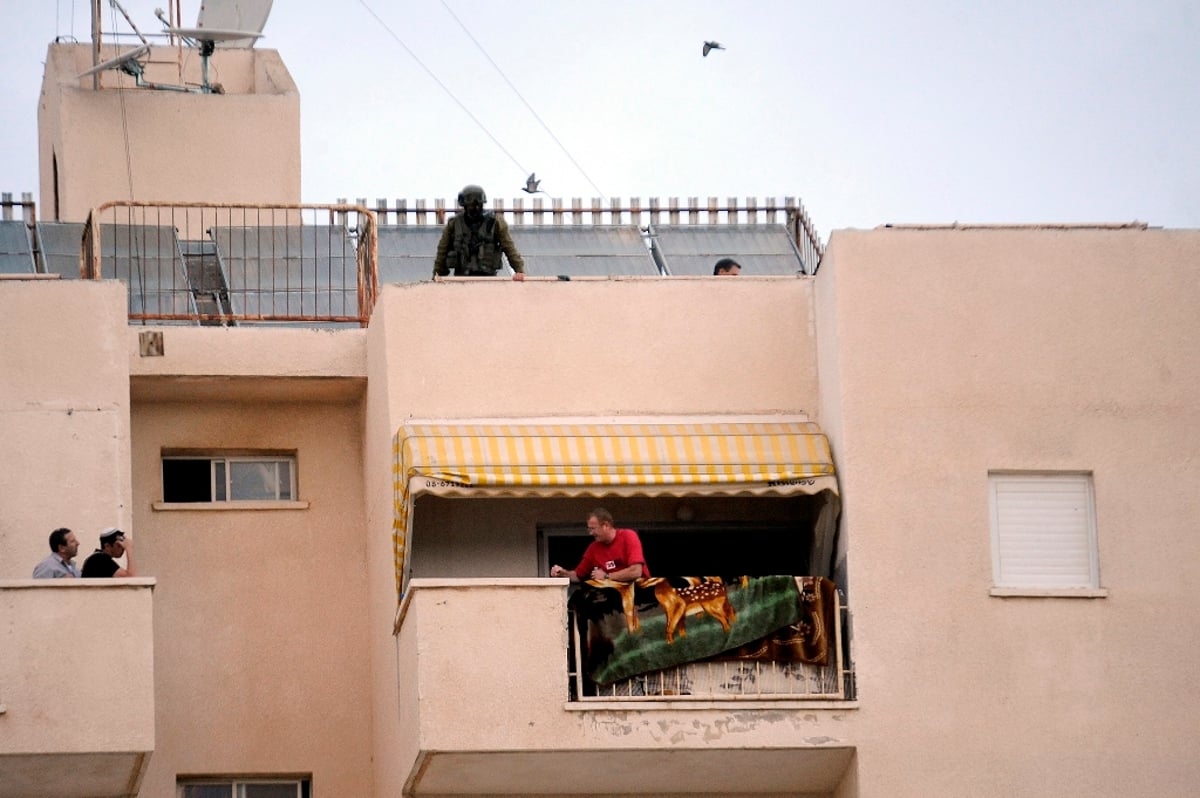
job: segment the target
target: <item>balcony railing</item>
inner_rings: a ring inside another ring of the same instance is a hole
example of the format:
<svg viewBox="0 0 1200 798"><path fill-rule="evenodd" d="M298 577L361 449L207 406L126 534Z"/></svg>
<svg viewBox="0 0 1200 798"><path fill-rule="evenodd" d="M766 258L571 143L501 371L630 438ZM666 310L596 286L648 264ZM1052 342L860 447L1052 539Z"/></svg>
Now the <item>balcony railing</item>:
<svg viewBox="0 0 1200 798"><path fill-rule="evenodd" d="M711 701L844 700L848 695L850 674L845 666L842 633L842 608L840 602L834 607L828 665L815 665L799 662L734 659L717 659L688 663L603 685L592 683L577 665L580 661L582 619L572 616L569 661L572 698L577 701Z"/></svg>
<svg viewBox="0 0 1200 798"><path fill-rule="evenodd" d="M129 285L129 315L130 321L211 325L274 323L314 325L367 325L377 291L375 220L372 211L354 205L218 205L111 202L94 209L82 230L82 277L86 279L119 278Z"/></svg>
<svg viewBox="0 0 1200 798"><path fill-rule="evenodd" d="M381 752L406 779L410 794L545 794L561 791L562 771L551 762L570 761L569 772L615 772L610 794L734 794L744 791L746 768L755 767L763 794L795 794L801 784L805 794L832 794L850 761L855 742L852 719L847 723L844 702L816 701L816 691L779 700L744 701L726 692L713 700L698 701L700 685L693 679L692 696L659 695L655 703L624 696L593 701L571 696L568 661L571 649L565 580L528 578L452 579L413 578L396 616L395 696L386 699L398 724L395 746ZM625 761L662 764L612 771L614 756ZM779 723L803 714L806 723Z"/></svg>

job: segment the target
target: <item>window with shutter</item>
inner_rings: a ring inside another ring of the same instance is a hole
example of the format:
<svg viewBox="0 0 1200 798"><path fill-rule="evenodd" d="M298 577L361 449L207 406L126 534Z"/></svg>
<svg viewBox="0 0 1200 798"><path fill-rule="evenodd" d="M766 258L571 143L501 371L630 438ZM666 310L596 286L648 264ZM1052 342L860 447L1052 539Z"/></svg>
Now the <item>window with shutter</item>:
<svg viewBox="0 0 1200 798"><path fill-rule="evenodd" d="M990 473L989 483L995 587L1000 588L1035 589L1074 589L1099 588L1094 498L1091 475L1085 474L1058 473Z"/></svg>

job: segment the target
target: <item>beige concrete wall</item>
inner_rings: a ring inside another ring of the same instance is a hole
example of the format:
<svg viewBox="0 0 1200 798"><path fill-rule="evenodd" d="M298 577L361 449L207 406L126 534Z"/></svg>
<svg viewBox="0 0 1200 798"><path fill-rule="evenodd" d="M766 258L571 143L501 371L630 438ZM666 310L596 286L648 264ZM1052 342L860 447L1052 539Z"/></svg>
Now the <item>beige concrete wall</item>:
<svg viewBox="0 0 1200 798"><path fill-rule="evenodd" d="M1193 590L1200 547L1195 531L1200 473L1200 319L1194 311L1200 302L1200 232L1151 230L915 230L837 231L817 278L823 401L838 413L823 413L836 455L844 504L860 713L856 779L862 796L1189 794L1200 773L1191 750L1199 695L1189 665L1200 639L1196 626L1181 620L1200 614L1200 602ZM993 598L987 476L992 469L1089 471L1094 475L1103 599Z"/></svg>
<svg viewBox="0 0 1200 798"><path fill-rule="evenodd" d="M362 401L182 401L138 401L133 408L133 467L140 567L157 578L160 587L155 607L158 740L141 796L171 795L177 774L312 773L315 790L332 795L372 795L370 662L364 655L369 646L362 477ZM295 450L301 506L277 510L153 509L161 497L161 452L163 448Z"/></svg>
<svg viewBox="0 0 1200 798"><path fill-rule="evenodd" d="M367 331L367 389L365 399L365 421L363 434L365 535L367 573L369 662L371 669L370 700L375 710L372 715L372 772L377 796L400 796L409 773L404 765L415 755L416 740L402 733L401 706L412 706L418 686L415 680L401 680L399 674L413 672L414 662L400 659L392 632L398 600L393 557L394 484L392 442L398 421L389 408L390 373L400 369L404 352L386 346L393 315L385 312L376 312ZM391 293L386 287L383 295Z"/></svg>
<svg viewBox="0 0 1200 798"><path fill-rule="evenodd" d="M0 748L0 795L4 798L53 798L57 796L123 795L141 780L155 740L155 705L151 578L110 580L0 580Z"/></svg>
<svg viewBox="0 0 1200 798"><path fill-rule="evenodd" d="M411 418L512 417L578 414L602 418L626 415L797 413L810 411L817 403L816 363L804 353L813 345L812 281L744 278L738 283L714 280L593 280L461 281L384 286L369 329L366 464L374 679L376 785L380 795L396 795L409 774L394 755L411 747L393 707L412 705L399 699L405 685L395 643L375 636L378 629L390 625L397 600L391 538L393 515L392 438L400 424ZM467 502L455 507L437 542L429 538L430 570L440 575L532 575L538 566L527 503L516 503L520 527L479 518L480 506ZM454 546L482 528L514 544L511 548ZM575 520L595 502L583 500L561 506L561 520Z"/></svg>
<svg viewBox="0 0 1200 798"><path fill-rule="evenodd" d="M6 555L0 558L0 578L29 578L35 564L49 554L48 536L53 529L64 526L75 531L80 544L77 566L97 547L100 530L111 525L130 530L129 411L129 370L125 346L127 294L119 282L1 280L0 285L0 315L5 329L0 355L0 461L9 464L0 473L0 544Z"/></svg>
<svg viewBox="0 0 1200 798"><path fill-rule="evenodd" d="M153 675L152 579L129 580L0 580L0 629L5 644L0 647L0 751L5 754L122 753L153 750L155 694Z"/></svg>
<svg viewBox="0 0 1200 798"><path fill-rule="evenodd" d="M39 209L41 218L82 222L93 207L112 200L255 203L299 203L300 195L299 95L276 50L218 50L212 60L212 72L228 92L220 95L135 88L132 79L113 69L102 73L100 90L94 90L91 77L77 77L92 65L91 45L51 44L48 51L39 110ZM198 81L196 52L156 46L147 65L147 81L190 86ZM133 48L105 48L104 59Z"/></svg>
<svg viewBox="0 0 1200 798"><path fill-rule="evenodd" d="M402 354L390 373L392 418L572 415L607 416L691 414L814 413L817 399L816 365L813 358L812 283L810 279L745 278L739 281L631 279L619 280L455 281L386 286L375 312L389 315L385 346Z"/></svg>

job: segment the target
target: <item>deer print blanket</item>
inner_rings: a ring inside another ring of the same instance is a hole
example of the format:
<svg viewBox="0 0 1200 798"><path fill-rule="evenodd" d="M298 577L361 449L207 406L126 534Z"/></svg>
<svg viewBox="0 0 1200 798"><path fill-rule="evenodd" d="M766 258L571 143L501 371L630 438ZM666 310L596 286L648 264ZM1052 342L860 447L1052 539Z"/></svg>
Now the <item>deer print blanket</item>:
<svg viewBox="0 0 1200 798"><path fill-rule="evenodd" d="M823 577L768 576L764 577L658 577L623 583L606 580L585 582L571 597L570 605L580 626L583 666L594 683L603 685L633 676L688 662L712 658L765 659L826 665L831 643L835 585Z"/></svg>

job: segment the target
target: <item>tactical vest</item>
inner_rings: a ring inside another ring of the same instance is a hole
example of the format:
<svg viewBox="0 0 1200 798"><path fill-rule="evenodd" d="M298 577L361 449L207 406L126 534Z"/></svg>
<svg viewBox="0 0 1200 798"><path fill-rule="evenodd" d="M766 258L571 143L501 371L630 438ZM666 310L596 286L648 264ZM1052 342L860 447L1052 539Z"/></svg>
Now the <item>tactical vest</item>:
<svg viewBox="0 0 1200 798"><path fill-rule="evenodd" d="M447 255L447 268L457 276L476 274L495 275L500 267L500 255L497 245L497 222L493 213L485 211L478 227L474 231L470 228L464 215L454 216L454 233L450 251Z"/></svg>

